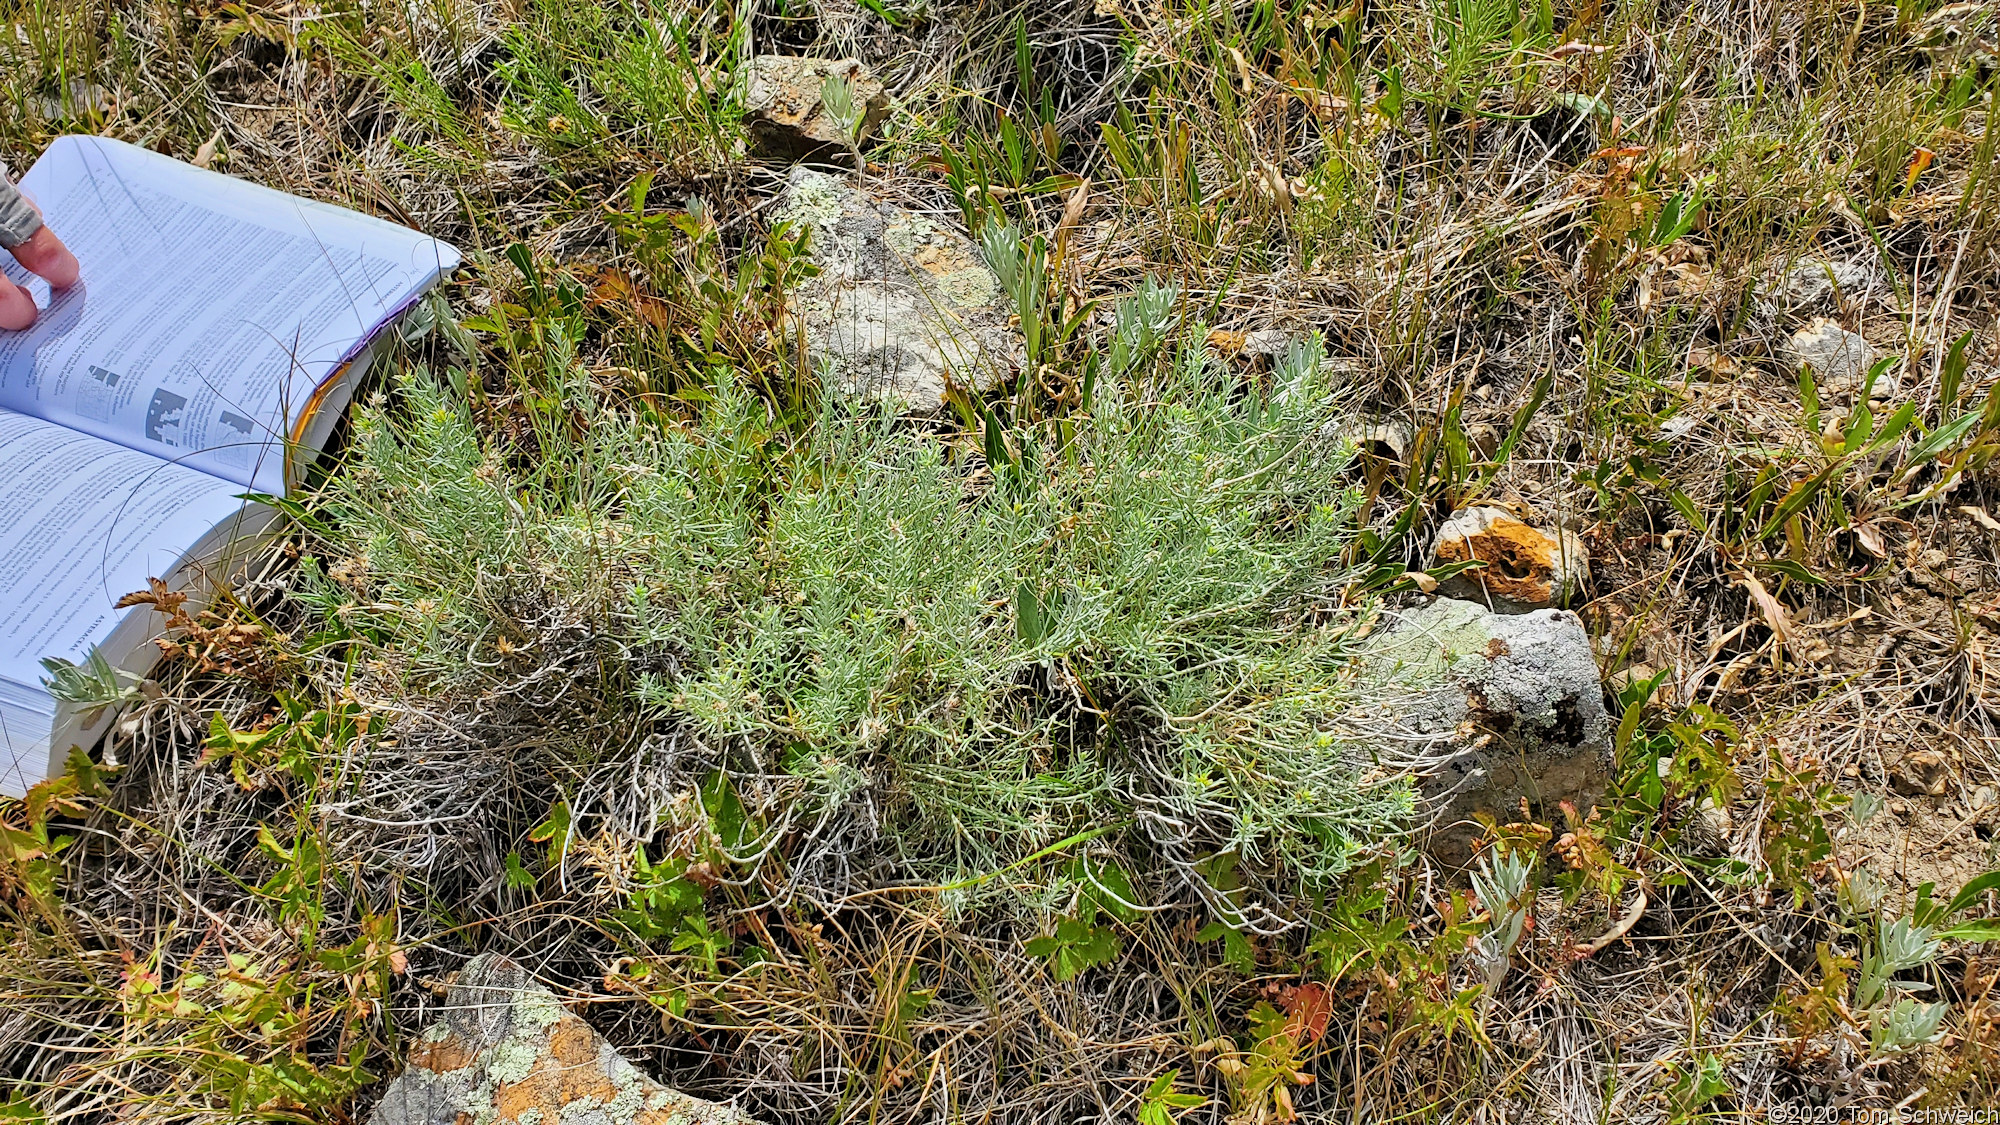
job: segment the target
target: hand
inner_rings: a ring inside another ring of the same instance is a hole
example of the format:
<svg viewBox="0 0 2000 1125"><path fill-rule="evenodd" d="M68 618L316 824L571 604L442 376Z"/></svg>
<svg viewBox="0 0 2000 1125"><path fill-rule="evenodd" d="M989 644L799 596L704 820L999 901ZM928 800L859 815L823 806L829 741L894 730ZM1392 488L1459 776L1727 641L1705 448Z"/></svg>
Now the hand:
<svg viewBox="0 0 2000 1125"><path fill-rule="evenodd" d="M62 289L75 283L79 275L79 265L73 254L49 228L39 222L39 210L19 195L12 184L0 177L0 212L24 207L35 210L34 232L9 250L23 267L45 279L53 288ZM0 330L20 330L31 326L39 315L31 293L0 276Z"/></svg>

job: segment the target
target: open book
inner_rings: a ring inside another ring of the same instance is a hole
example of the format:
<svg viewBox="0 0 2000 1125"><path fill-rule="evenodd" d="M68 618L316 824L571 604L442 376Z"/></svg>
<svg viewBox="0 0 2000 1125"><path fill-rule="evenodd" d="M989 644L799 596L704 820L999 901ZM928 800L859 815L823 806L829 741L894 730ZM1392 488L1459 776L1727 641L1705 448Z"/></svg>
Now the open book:
<svg viewBox="0 0 2000 1125"><path fill-rule="evenodd" d="M85 663L94 652L114 666L142 675L155 655L147 609L117 610L113 603L157 576L182 584L269 523L269 508L245 501L246 494L284 495L303 458L323 445L366 364L377 333L461 260L453 248L404 227L240 181L115 141L73 135L57 139L19 183L82 265L79 284L57 293L1 255L9 278L31 290L44 312L27 331L0 333L0 793L16 795L56 770L74 746L92 747L103 734L108 710L60 702L44 681L43 657Z"/></svg>

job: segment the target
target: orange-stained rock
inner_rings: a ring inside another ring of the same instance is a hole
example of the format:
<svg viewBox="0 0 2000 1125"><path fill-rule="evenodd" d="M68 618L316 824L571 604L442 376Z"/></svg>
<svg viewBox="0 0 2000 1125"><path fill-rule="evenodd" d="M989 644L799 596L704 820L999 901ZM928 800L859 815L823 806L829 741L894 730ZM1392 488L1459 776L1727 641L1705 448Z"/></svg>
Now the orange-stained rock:
<svg viewBox="0 0 2000 1125"><path fill-rule="evenodd" d="M755 1125L741 1110L684 1095L647 1078L511 960L490 953L470 961L451 990L440 1019L423 1033L402 1074L392 1083L371 1118L371 1125L663 1125Z"/></svg>
<svg viewBox="0 0 2000 1125"><path fill-rule="evenodd" d="M1524 612L1563 604L1580 591L1588 576L1586 552L1580 539L1568 530L1553 534L1531 526L1503 510L1490 507L1472 507L1455 514L1440 529L1433 555L1440 564L1475 560L1485 565L1453 576L1442 585L1441 593L1488 604L1502 612Z"/></svg>

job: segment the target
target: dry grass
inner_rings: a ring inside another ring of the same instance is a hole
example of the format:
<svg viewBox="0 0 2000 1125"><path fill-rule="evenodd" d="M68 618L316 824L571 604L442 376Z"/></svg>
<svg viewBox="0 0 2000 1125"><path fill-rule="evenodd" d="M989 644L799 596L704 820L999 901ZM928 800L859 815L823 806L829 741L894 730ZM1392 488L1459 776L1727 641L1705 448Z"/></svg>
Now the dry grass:
<svg viewBox="0 0 2000 1125"><path fill-rule="evenodd" d="M1111 964L1060 981L1024 944L1091 902L1066 867L1071 851L941 891L936 854L913 855L892 825L896 793L805 803L799 769L750 740L704 737L642 702L644 678L673 672L671 649L634 654L615 642L618 606L572 596L570 573L495 599L534 658L463 691L369 665L395 644L330 637L295 559L344 540L303 531L242 598L285 638L258 649L248 675L171 666L160 698L134 710L110 750L124 764L48 822L76 840L53 864L0 866L0 1114L54 1121L359 1118L464 957L483 948L517 953L635 1059L693 1093L738 1100L768 1121L1127 1121L1169 1069L1189 1120L1689 1121L1809 1105L1973 1104L1992 1099L1995 971L1980 945L1953 944L1920 975L1952 1004L1942 1041L1871 1060L1840 958L1858 958L1876 924L1851 910L1856 870L1883 884L1881 915L1911 910L1925 881L1947 892L1995 868L2000 758L1986 654L2000 623L1991 425L1953 447L1964 455L1917 465L1916 431L1862 458L1836 443L1851 408L1827 391L1819 426L1779 353L1789 332L1824 315L1902 360L1879 420L1907 401L1920 430L1980 408L1995 385L1997 26L1990 10L1907 0L1895 5L1704 0L1658 7L1129 1L1041 5L408 0L372 6L34 0L0 9L0 154L24 167L53 133L106 132L299 193L412 223L472 251L475 265L447 291L461 319L501 305L546 328L571 314L534 304L508 246L590 298L573 355L601 401L706 433L752 434L776 466L811 444L810 389L777 348L745 338L728 346L759 406L701 431L687 388L712 384L670 339L699 320L702 299L663 276L611 286L636 260L609 218L653 174L657 214L700 195L717 218L716 263L734 271L763 248L777 171L737 159L731 68L745 53L779 50L865 59L899 99L863 179L883 195L946 216L999 214L1060 244L1051 289L1063 308L1104 301L1088 336L1148 276L1174 283L1202 323L1227 332L1318 330L1328 343L1342 409L1403 422L1419 436L1408 458L1367 455L1351 476L1381 538L1340 610L1402 594L1393 577L1428 564L1429 530L1475 499L1516 502L1592 545L1593 585L1579 606L1612 678L1667 673L1642 731L1664 734L1694 703L1733 723L1714 738L1738 786L1719 839L1683 835L1680 810L1634 825L1617 854L1650 888L1628 940L1578 960L1636 892L1543 856L1534 927L1484 1009L1481 913L1424 861L1352 875L1323 902L1284 902L1281 870L1255 872L1272 911L1301 922L1240 947L1196 936L1221 911L1242 909L1220 876L1205 895L1120 836L1072 850L1126 864L1150 897L1146 914L1103 919L1122 951ZM536 382L548 341L488 331L438 334L403 358L407 368L470 369L486 451L532 470L575 384ZM294 759L245 750L243 782L203 759L212 724L297 731ZM710 946L664 905L651 937L614 920L650 888L697 888ZM1060 415L1087 348L1057 354L1021 414ZM1826 849L1787 859L1798 793L1832 830ZM1942 755L1941 797L1891 787L1907 754ZM1784 285L1788 270L1851 263L1867 280L1844 291ZM939 170L949 157L983 166L989 189L955 193ZM633 841L692 872L648 876L634 868ZM728 774L742 815L696 791ZM1952 344L1970 332L1958 392L1945 385ZM976 463L980 435L931 428ZM0 808L0 825L27 830L33 809ZM1411 927L1373 946L1361 937L1388 921ZM1503 459L1495 445L1518 424L1522 440Z"/></svg>

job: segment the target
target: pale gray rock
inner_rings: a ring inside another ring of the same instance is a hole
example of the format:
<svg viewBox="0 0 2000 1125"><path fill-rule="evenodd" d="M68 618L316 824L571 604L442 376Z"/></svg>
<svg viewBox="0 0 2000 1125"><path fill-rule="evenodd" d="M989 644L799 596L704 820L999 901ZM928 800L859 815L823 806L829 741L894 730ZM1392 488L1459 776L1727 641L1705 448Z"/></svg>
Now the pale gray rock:
<svg viewBox="0 0 2000 1125"><path fill-rule="evenodd" d="M1496 614L1473 602L1439 598L1403 613L1394 625L1370 638L1361 654L1359 687L1364 697L1380 701L1393 756L1416 760L1421 793L1440 814L1429 848L1442 862L1468 864L1478 825L1463 823L1482 811L1504 823L1520 819L1523 798L1542 822L1562 824L1559 802L1570 801L1582 815L1601 797L1610 779L1610 723L1589 638L1575 614L1550 608L1520 615Z"/></svg>
<svg viewBox="0 0 2000 1125"><path fill-rule="evenodd" d="M1769 314L1776 318L1826 315L1839 312L1841 303L1860 304L1874 297L1882 286L1878 269L1865 259L1839 260L1820 257L1802 259L1762 286L1759 294Z"/></svg>
<svg viewBox="0 0 2000 1125"><path fill-rule="evenodd" d="M487 953L471 960L450 990L441 1017L416 1040L404 1070L391 1084L369 1120L374 1125L756 1125L736 1108L690 1097L648 1079L510 959Z"/></svg>
<svg viewBox="0 0 2000 1125"><path fill-rule="evenodd" d="M1398 464L1405 463L1408 452L1415 439L1414 430L1408 422L1398 418L1364 417L1332 421L1322 427L1321 434L1352 443L1357 451L1377 456Z"/></svg>
<svg viewBox="0 0 2000 1125"><path fill-rule="evenodd" d="M844 178L803 167L793 171L774 218L811 230L807 253L822 271L794 292L790 314L803 326L809 355L822 374L841 387L913 413L938 411L950 384L984 392L1025 363L1023 343L1011 321L1012 307L972 239L953 225L874 199Z"/></svg>
<svg viewBox="0 0 2000 1125"><path fill-rule="evenodd" d="M1794 372L1803 367L1810 367L1817 387L1823 392L1836 397L1850 398L1859 394L1866 381L1867 373L1879 357L1865 338L1825 318L1817 318L1791 335L1779 354ZM1889 370L1878 379L1871 394L1876 398L1895 398L1899 389L1895 371Z"/></svg>
<svg viewBox="0 0 2000 1125"><path fill-rule="evenodd" d="M1242 350L1247 354L1275 359L1284 356L1300 337L1282 329L1267 328L1246 333Z"/></svg>

